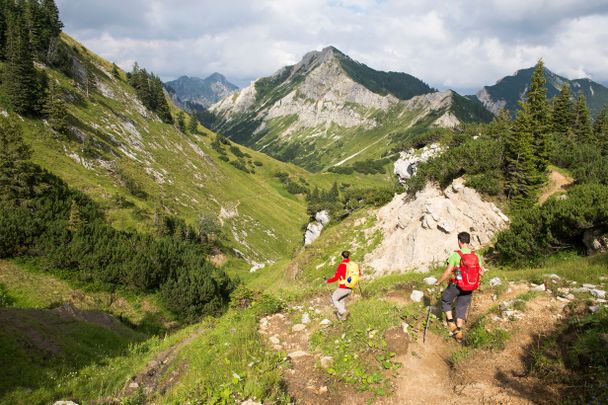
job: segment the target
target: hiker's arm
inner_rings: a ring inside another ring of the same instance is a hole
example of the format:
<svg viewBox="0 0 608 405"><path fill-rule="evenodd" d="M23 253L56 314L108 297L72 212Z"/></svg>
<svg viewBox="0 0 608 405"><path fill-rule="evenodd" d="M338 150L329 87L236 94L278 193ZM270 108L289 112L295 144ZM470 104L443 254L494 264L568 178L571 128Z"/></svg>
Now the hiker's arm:
<svg viewBox="0 0 608 405"><path fill-rule="evenodd" d="M454 268L454 265L449 263L446 269L440 278L435 284L435 285L439 285L440 284L444 281L448 279L452 273Z"/></svg>
<svg viewBox="0 0 608 405"><path fill-rule="evenodd" d="M341 275L341 268L344 267L344 268L346 267L344 264L340 264L337 269L335 275L331 278L326 280L327 283L332 283L338 281Z"/></svg>

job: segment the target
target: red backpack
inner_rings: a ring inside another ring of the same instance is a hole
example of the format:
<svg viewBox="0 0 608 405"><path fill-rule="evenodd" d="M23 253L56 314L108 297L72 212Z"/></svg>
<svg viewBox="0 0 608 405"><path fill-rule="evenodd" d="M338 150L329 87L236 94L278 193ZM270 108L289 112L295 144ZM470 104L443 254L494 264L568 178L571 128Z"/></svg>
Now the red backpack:
<svg viewBox="0 0 608 405"><path fill-rule="evenodd" d="M464 291L473 291L479 288L481 268L479 264L479 259L474 250L473 252L466 254L457 249L457 252L461 258L460 265L457 270L460 270L461 276L459 280L457 276L455 282L459 288Z"/></svg>

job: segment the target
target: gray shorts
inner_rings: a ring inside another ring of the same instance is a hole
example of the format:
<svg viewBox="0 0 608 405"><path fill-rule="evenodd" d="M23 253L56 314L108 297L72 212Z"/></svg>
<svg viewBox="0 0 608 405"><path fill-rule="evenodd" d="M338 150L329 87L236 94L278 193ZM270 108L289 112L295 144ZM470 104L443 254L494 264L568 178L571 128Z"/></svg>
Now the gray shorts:
<svg viewBox="0 0 608 405"><path fill-rule="evenodd" d="M472 299L472 291L463 291L454 283L450 282L448 286L442 294L441 300L442 310L443 312L452 311L452 306L455 300L455 318L466 320L467 316L467 311Z"/></svg>

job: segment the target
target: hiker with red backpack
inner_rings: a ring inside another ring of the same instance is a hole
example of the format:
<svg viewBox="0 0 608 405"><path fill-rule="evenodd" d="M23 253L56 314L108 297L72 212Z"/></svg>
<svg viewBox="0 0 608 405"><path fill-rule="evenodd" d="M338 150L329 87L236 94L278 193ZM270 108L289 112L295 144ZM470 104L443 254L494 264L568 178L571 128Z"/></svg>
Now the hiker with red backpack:
<svg viewBox="0 0 608 405"><path fill-rule="evenodd" d="M484 271L481 258L472 248L470 244L471 236L466 232L462 232L457 235L458 241L459 249L450 254L447 260L447 268L435 285L439 285L449 278L448 287L443 291L441 299L442 311L446 314L446 318L449 330L458 343L462 342L464 337L463 329L467 316L467 312L471 303L473 291L479 287L480 279ZM456 321L453 316L452 306L455 301L455 309Z"/></svg>
<svg viewBox="0 0 608 405"><path fill-rule="evenodd" d="M357 285L361 272L358 265L349 259L350 255L350 251L344 251L341 253L342 261L337 268L335 274L332 278L326 279L326 283L332 283L338 281L338 287L331 296L332 302L336 309L336 315L338 319L343 321L348 318L348 313L346 309L346 300L352 293L353 288Z"/></svg>

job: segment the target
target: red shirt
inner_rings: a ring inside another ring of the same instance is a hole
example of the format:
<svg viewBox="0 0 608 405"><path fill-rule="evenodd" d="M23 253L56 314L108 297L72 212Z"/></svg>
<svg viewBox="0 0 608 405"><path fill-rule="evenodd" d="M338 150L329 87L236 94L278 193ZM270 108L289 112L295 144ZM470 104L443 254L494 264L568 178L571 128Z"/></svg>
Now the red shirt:
<svg viewBox="0 0 608 405"><path fill-rule="evenodd" d="M347 259L343 259L343 260L338 266L335 273L334 277L331 278L326 281L328 283L332 283L338 281L339 281L339 288L349 289L344 284L344 282L346 278L346 264L351 260Z"/></svg>

